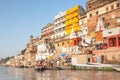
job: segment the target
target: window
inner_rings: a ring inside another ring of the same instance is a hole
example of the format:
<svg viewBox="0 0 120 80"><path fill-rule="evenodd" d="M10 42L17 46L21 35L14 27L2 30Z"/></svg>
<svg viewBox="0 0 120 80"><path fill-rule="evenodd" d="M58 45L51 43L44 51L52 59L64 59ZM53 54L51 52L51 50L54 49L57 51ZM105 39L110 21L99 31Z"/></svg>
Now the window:
<svg viewBox="0 0 120 80"><path fill-rule="evenodd" d="M58 18L58 21L60 21L60 18Z"/></svg>
<svg viewBox="0 0 120 80"><path fill-rule="evenodd" d="M57 21L57 19L55 19L55 24Z"/></svg>
<svg viewBox="0 0 120 80"><path fill-rule="evenodd" d="M109 43L110 47L112 47L116 46L116 37L111 38L109 39Z"/></svg>
<svg viewBox="0 0 120 80"><path fill-rule="evenodd" d="M82 19L82 22L81 20L83 26L84 22Z"/></svg>
<svg viewBox="0 0 120 80"><path fill-rule="evenodd" d="M98 15L98 11L96 11L96 15Z"/></svg>
<svg viewBox="0 0 120 80"><path fill-rule="evenodd" d="M62 42L62 46L64 46L64 42Z"/></svg>
<svg viewBox="0 0 120 80"><path fill-rule="evenodd" d="M57 31L58 30L55 30L55 34Z"/></svg>
<svg viewBox="0 0 120 80"><path fill-rule="evenodd" d="M63 20L63 17L61 17L61 20Z"/></svg>
<svg viewBox="0 0 120 80"><path fill-rule="evenodd" d="M117 8L120 7L120 4L118 3L116 4Z"/></svg>
<svg viewBox="0 0 120 80"><path fill-rule="evenodd" d="M60 22L58 26L62 25L61 24Z"/></svg>
<svg viewBox="0 0 120 80"><path fill-rule="evenodd" d="M89 6L89 9L91 9L91 6Z"/></svg>
<svg viewBox="0 0 120 80"><path fill-rule="evenodd" d="M59 31L61 31L61 28L59 28Z"/></svg>
<svg viewBox="0 0 120 80"><path fill-rule="evenodd" d="M110 8L106 7L106 11L110 10L108 9Z"/></svg>
<svg viewBox="0 0 120 80"><path fill-rule="evenodd" d="M105 21L105 18L103 16L102 20Z"/></svg>
<svg viewBox="0 0 120 80"><path fill-rule="evenodd" d="M65 27L63 27L63 30L65 30Z"/></svg>
<svg viewBox="0 0 120 80"><path fill-rule="evenodd" d="M111 10L115 9L114 8L114 5L111 5Z"/></svg>
<svg viewBox="0 0 120 80"><path fill-rule="evenodd" d="M67 43L69 44L69 40Z"/></svg>
<svg viewBox="0 0 120 80"><path fill-rule="evenodd" d="M108 26L110 26L110 23L107 23Z"/></svg>
<svg viewBox="0 0 120 80"><path fill-rule="evenodd" d="M108 29L109 29L110 25L110 23L107 23L105 28Z"/></svg>
<svg viewBox="0 0 120 80"><path fill-rule="evenodd" d="M65 24L65 21L63 21L63 24Z"/></svg>
<svg viewBox="0 0 120 80"><path fill-rule="evenodd" d="M90 14L90 17L92 17L92 14Z"/></svg>

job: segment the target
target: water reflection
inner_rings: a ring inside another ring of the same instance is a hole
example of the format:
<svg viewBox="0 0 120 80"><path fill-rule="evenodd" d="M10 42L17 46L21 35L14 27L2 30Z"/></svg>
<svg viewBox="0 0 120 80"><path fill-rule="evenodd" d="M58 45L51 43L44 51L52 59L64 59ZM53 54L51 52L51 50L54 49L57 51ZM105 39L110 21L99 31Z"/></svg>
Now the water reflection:
<svg viewBox="0 0 120 80"><path fill-rule="evenodd" d="M82 71L66 70L47 70L43 72L37 72L33 70L35 69L30 69L28 68L24 69L20 68L4 67L0 67L0 80L119 80L120 76L120 73L116 72L112 72L100 71Z"/></svg>

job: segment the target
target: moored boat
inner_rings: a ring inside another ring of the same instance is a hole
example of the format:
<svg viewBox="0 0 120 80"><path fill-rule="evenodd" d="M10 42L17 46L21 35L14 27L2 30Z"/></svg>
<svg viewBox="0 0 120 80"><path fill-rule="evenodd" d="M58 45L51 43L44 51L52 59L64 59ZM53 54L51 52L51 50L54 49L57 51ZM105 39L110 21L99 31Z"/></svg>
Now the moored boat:
<svg viewBox="0 0 120 80"><path fill-rule="evenodd" d="M44 65L42 60L41 60L37 62L35 67L35 71L44 71L46 69L45 65Z"/></svg>
<svg viewBox="0 0 120 80"><path fill-rule="evenodd" d="M116 65L112 67L115 69L113 70L120 72L120 65Z"/></svg>
<svg viewBox="0 0 120 80"><path fill-rule="evenodd" d="M44 71L46 69L43 67L35 67L35 71Z"/></svg>

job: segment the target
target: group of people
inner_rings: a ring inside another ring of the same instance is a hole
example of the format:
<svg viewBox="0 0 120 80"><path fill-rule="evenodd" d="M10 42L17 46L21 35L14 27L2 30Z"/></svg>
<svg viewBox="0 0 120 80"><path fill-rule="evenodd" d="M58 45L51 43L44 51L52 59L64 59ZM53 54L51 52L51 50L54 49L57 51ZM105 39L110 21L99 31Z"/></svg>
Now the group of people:
<svg viewBox="0 0 120 80"><path fill-rule="evenodd" d="M46 66L44 60L39 60L35 62L37 63L36 64L35 69L43 71L44 69L45 71Z"/></svg>
<svg viewBox="0 0 120 80"><path fill-rule="evenodd" d="M44 68L49 67L56 67L65 66L65 63L71 63L71 57L69 56L65 56L67 57L59 57L48 59L48 58L43 60L43 59L36 61L36 67Z"/></svg>

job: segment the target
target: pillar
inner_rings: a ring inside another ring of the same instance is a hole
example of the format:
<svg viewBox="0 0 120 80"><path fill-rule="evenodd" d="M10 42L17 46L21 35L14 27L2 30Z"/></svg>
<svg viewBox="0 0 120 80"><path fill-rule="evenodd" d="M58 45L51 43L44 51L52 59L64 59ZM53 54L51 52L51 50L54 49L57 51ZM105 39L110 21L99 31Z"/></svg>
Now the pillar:
<svg viewBox="0 0 120 80"><path fill-rule="evenodd" d="M108 36L107 39L108 49L110 47L110 43L109 38Z"/></svg>
<svg viewBox="0 0 120 80"><path fill-rule="evenodd" d="M116 46L118 47L119 46L119 42L118 37L120 36L116 36Z"/></svg>

